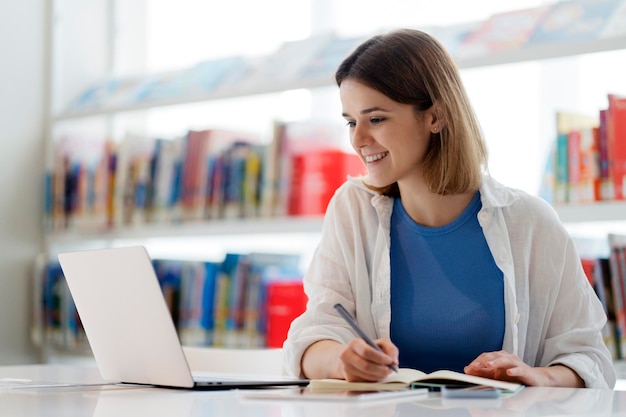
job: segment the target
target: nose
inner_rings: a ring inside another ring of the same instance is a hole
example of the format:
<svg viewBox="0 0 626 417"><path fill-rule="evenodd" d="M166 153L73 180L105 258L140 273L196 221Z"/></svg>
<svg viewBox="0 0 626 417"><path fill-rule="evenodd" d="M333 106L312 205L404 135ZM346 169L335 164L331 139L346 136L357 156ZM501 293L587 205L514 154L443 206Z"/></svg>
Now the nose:
<svg viewBox="0 0 626 417"><path fill-rule="evenodd" d="M366 128L362 125L356 125L353 129L351 133L351 142L354 149L357 150L368 145L371 141L371 137L368 132Z"/></svg>

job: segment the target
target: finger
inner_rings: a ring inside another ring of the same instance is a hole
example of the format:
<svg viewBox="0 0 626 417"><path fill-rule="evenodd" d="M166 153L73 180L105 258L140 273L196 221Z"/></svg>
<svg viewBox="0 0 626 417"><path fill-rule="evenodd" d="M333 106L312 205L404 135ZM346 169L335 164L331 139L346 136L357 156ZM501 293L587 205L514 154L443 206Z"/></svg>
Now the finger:
<svg viewBox="0 0 626 417"><path fill-rule="evenodd" d="M389 355L374 348L361 339L353 339L348 345L353 349L355 353L371 363L385 367L392 363L393 363L394 358Z"/></svg>
<svg viewBox="0 0 626 417"><path fill-rule="evenodd" d="M508 369L521 366L524 363L515 356L511 355L506 355L508 356L503 356L497 357L487 361L483 364L485 368L490 369Z"/></svg>
<svg viewBox="0 0 626 417"><path fill-rule="evenodd" d="M481 354L473 361L468 365L473 369L487 369L501 367L506 367L506 361L510 361L517 364L521 363L518 357L505 351L495 351L493 352L486 352Z"/></svg>
<svg viewBox="0 0 626 417"><path fill-rule="evenodd" d="M386 355L376 351L368 345L362 346L363 341L352 341L347 346L340 356L346 376L346 379L355 378L351 380L358 380L377 381L387 376L390 371L385 362L371 360L367 357L370 350L375 353L377 353L376 357L381 356L386 358Z"/></svg>
<svg viewBox="0 0 626 417"><path fill-rule="evenodd" d="M392 343L390 339L384 338L376 341L379 347L392 359L393 363L397 365L398 363L399 351L397 347Z"/></svg>

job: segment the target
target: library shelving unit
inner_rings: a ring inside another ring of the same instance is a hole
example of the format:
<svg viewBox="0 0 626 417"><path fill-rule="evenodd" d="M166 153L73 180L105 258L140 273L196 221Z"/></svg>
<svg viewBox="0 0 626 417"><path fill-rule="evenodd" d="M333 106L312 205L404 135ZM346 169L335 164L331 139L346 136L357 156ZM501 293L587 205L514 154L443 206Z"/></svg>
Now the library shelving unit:
<svg viewBox="0 0 626 417"><path fill-rule="evenodd" d="M100 100L76 105L75 99L96 86L110 85L111 80L126 81L129 77L116 77L120 65L129 73L141 73L145 65L144 47L145 39L135 38L130 42L121 42L114 37L115 17L126 11L135 19L133 24L138 33L145 24L141 17L143 11L140 6L117 2L114 9L112 0L102 0L85 5L79 0L51 2L49 21L49 110L46 153L50 161L59 125L65 131L88 120L97 120L106 136L117 135L116 119L122 117L138 117L136 125L145 127L144 112L232 99L245 100L252 97L298 89L317 89L333 86L332 74L337 64L357 44L367 36L345 39L329 34L286 44L274 54L254 60L253 76L200 91L196 89L145 100L127 100L118 96L108 101L106 96L94 94ZM484 67L626 49L626 30L609 32L599 29L585 37L560 33L542 40L526 36L526 42L507 43L490 37L489 28L499 27L492 20L504 17L505 13L480 22L443 28L423 28L441 39L456 59L460 69ZM144 225L130 229L116 229L102 233L58 232L45 233L44 258L50 259L61 250L88 247L95 244L113 244L117 241L146 241L155 239L217 237L215 245L223 236L266 235L284 235L285 248L293 247L293 233L314 234L320 232L321 218L275 218L211 221L165 226ZM589 205L555 207L565 224L606 221L617 223L626 221L626 202L603 202ZM613 20L624 19L626 5L615 5L603 19L604 27L608 27ZM271 73L267 68L280 68L295 59L294 51L308 51L305 57L300 57L296 70L291 65L290 72ZM130 81L136 86L154 75L136 76ZM462 42L476 38L475 44L467 46ZM75 36L80 33L90 33L93 37ZM39 340L45 351L47 341ZM120 63L121 57L126 57L126 62Z"/></svg>

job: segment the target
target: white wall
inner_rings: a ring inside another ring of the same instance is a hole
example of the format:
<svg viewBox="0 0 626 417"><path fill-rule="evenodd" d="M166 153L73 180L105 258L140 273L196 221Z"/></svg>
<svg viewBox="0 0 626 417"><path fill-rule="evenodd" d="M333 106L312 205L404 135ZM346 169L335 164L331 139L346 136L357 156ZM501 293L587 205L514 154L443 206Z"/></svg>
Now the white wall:
<svg viewBox="0 0 626 417"><path fill-rule="evenodd" d="M44 144L43 136L45 71L44 73L45 8L46 0L25 0L15 1L1 0L0 5L0 263L0 365L31 363L37 360L36 351L30 342L29 333L32 299L30 286L34 259L40 248L42 240L41 212L43 190L42 183Z"/></svg>

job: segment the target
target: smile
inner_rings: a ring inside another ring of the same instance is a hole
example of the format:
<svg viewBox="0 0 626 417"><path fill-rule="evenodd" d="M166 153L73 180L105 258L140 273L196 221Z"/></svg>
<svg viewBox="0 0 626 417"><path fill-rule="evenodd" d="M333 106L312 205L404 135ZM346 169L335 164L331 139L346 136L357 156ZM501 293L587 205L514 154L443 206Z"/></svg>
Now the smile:
<svg viewBox="0 0 626 417"><path fill-rule="evenodd" d="M366 162L369 163L377 161L383 158L389 154L389 152L384 152L380 153L372 155L364 156Z"/></svg>

